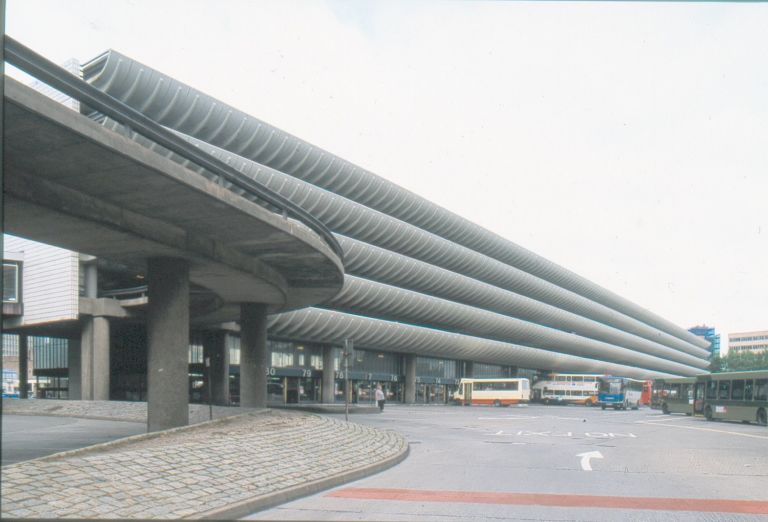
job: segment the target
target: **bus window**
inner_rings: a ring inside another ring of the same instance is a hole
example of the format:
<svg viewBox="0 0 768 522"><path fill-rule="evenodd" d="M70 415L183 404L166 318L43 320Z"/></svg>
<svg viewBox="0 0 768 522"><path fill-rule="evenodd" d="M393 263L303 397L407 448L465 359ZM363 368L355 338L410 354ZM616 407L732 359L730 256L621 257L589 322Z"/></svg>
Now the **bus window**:
<svg viewBox="0 0 768 522"><path fill-rule="evenodd" d="M744 400L749 401L751 401L753 396L753 381L748 379L745 383L744 394Z"/></svg>
<svg viewBox="0 0 768 522"><path fill-rule="evenodd" d="M571 378L573 382L583 382L584 378L581 376L572 376L572 378Z"/></svg>
<svg viewBox="0 0 768 522"><path fill-rule="evenodd" d="M567 377L563 375L558 375L555 380L559 382L565 382L567 381Z"/></svg>
<svg viewBox="0 0 768 522"><path fill-rule="evenodd" d="M707 399L708 399L712 400L717 398L717 382L715 381L710 381L707 383L706 398Z"/></svg>
<svg viewBox="0 0 768 522"><path fill-rule="evenodd" d="M673 384L670 386L668 398L671 399L676 399L681 396L680 395L680 384Z"/></svg>
<svg viewBox="0 0 768 522"><path fill-rule="evenodd" d="M743 400L744 396L744 392L745 380L733 380L732 383L731 398L734 400Z"/></svg>
<svg viewBox="0 0 768 522"><path fill-rule="evenodd" d="M718 399L726 399L726 400L730 398L730 381L726 380L721 380L723 381L719 381L718 394Z"/></svg>
<svg viewBox="0 0 768 522"><path fill-rule="evenodd" d="M768 400L768 379L756 379L755 382L754 399L758 401L763 401Z"/></svg>

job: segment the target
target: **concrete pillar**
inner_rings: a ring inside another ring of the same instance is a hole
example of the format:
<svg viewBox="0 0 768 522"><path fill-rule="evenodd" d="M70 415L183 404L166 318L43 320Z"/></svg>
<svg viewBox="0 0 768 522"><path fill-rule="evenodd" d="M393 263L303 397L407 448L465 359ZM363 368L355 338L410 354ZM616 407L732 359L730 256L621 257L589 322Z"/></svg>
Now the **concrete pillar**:
<svg viewBox="0 0 768 522"><path fill-rule="evenodd" d="M71 400L82 400L82 374L81 351L81 340L75 339L68 339L68 352L67 356L68 362L68 398Z"/></svg>
<svg viewBox="0 0 768 522"><path fill-rule="evenodd" d="M88 262L83 265L84 269L84 296L88 298L98 298L98 285L97 268L95 260Z"/></svg>
<svg viewBox="0 0 768 522"><path fill-rule="evenodd" d="M89 317L84 320L80 342L81 352L80 356L81 374L81 400L109 400L110 380L110 330L108 318L100 317Z"/></svg>
<svg viewBox="0 0 768 522"><path fill-rule="evenodd" d="M19 395L20 399L28 399L29 395L28 376L28 337L26 333L19 333L19 357L18 355L19 364L18 372L19 378Z"/></svg>
<svg viewBox="0 0 768 522"><path fill-rule="evenodd" d="M241 407L265 408L267 403L267 380L266 376L267 362L267 305L258 303L241 303L241 346L240 369L240 403Z"/></svg>
<svg viewBox="0 0 768 522"><path fill-rule="evenodd" d="M416 356L412 354L407 354L405 360L406 364L405 373L405 404L414 404L416 401Z"/></svg>
<svg viewBox="0 0 768 522"><path fill-rule="evenodd" d="M229 355L226 343L226 332L219 330L210 330L203 333L204 362L208 358L210 361L210 368L206 368L206 378L210 378L209 387L209 393L212 399L213 404L225 406L229 406Z"/></svg>
<svg viewBox="0 0 768 522"><path fill-rule="evenodd" d="M335 348L332 346L323 346L323 363L322 386L322 403L330 404L335 402L335 370L334 366L335 354Z"/></svg>
<svg viewBox="0 0 768 522"><path fill-rule="evenodd" d="M189 420L188 405L189 386L188 367L189 333L189 265L186 260L175 258L152 258L147 261L148 302L147 311L147 325L148 355L147 362L148 432L188 425Z"/></svg>

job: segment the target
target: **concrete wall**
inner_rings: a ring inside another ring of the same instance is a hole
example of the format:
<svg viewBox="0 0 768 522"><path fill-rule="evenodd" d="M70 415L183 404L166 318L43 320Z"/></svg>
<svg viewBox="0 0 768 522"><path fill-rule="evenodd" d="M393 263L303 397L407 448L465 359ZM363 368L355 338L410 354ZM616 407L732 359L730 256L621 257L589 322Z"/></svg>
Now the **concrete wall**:
<svg viewBox="0 0 768 522"><path fill-rule="evenodd" d="M4 258L18 260L23 263L22 274L22 290L21 297L24 308L24 317L7 319L6 326L31 325L64 320L78 319L79 280L79 258L77 253L67 250L9 235L4 235Z"/></svg>

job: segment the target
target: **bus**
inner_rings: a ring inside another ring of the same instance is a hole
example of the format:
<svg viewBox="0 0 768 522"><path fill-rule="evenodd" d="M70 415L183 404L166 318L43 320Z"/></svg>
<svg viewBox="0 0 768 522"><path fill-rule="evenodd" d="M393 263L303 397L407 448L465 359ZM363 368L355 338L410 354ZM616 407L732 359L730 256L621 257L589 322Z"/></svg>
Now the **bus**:
<svg viewBox="0 0 768 522"><path fill-rule="evenodd" d="M453 396L455 403L466 406L477 405L507 406L522 403L527 403L530 398L530 391L529 380L525 378L516 378L480 379L464 378L460 381L458 389Z"/></svg>
<svg viewBox="0 0 768 522"><path fill-rule="evenodd" d="M591 406L597 403L598 398L597 387L599 375L570 374L554 373L532 385L532 400L546 404L577 404Z"/></svg>
<svg viewBox="0 0 768 522"><path fill-rule="evenodd" d="M716 373L698 376L699 382L704 383L705 392L703 401L704 415L707 420L732 420L746 422L755 422L760 425L764 426L768 425L768 370L748 371Z"/></svg>
<svg viewBox="0 0 768 522"><path fill-rule="evenodd" d="M598 403L604 411L607 406L611 406L615 409L624 409L631 408L635 410L639 408L643 389L644 381L625 377L609 376L603 376L598 378Z"/></svg>
<svg viewBox="0 0 768 522"><path fill-rule="evenodd" d="M663 414L680 413L687 415L693 415L695 411L695 396L697 377L682 377L676 378L656 379L653 383L653 401L652 406L656 409L661 409Z"/></svg>

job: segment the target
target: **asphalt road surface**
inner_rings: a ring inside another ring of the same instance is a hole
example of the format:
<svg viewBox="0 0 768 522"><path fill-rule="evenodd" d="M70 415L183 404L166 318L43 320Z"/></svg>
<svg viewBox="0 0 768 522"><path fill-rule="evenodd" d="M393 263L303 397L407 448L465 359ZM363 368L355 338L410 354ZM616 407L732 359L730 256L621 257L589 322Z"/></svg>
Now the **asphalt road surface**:
<svg viewBox="0 0 768 522"><path fill-rule="evenodd" d="M1 419L2 423L2 466L22 461L32 459L63 451L75 449L146 432L146 423L84 419L67 417L12 415L3 414Z"/></svg>
<svg viewBox="0 0 768 522"><path fill-rule="evenodd" d="M404 462L384 472L338 488L251 515L252 520L388 520L449 521L468 520L690 520L768 520L768 428L737 423L712 422L680 415L664 415L655 410L617 411L583 407L532 405L518 408L388 406L382 415L356 416L353 421L402 432L410 440L411 454Z"/></svg>

